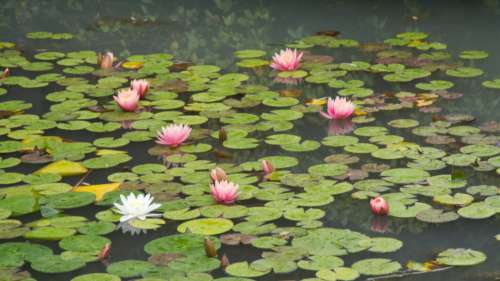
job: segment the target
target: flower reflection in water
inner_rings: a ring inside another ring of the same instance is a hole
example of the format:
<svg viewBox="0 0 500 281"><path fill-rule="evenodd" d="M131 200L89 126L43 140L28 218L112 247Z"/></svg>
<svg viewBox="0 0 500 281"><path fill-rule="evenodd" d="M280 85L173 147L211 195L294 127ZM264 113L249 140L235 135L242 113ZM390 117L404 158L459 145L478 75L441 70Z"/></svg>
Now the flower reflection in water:
<svg viewBox="0 0 500 281"><path fill-rule="evenodd" d="M303 80L302 78L298 78L286 77L287 78L276 76L273 80L274 83L280 84L284 84L290 86L296 86L302 84Z"/></svg>
<svg viewBox="0 0 500 281"><path fill-rule="evenodd" d="M389 224L390 226L389 220L387 217L375 216L374 218L373 216L371 227L370 226L371 231L379 233L383 233L390 232Z"/></svg>
<svg viewBox="0 0 500 281"><path fill-rule="evenodd" d="M121 230L123 234L131 233L129 234L132 236L146 234L148 230L144 229L137 228L131 225L127 222L121 222L123 223L119 223L117 227L117 230Z"/></svg>
<svg viewBox="0 0 500 281"><path fill-rule="evenodd" d="M346 119L342 120L334 120L330 121L330 122L328 130L328 135L343 135L351 133L355 128L355 124L350 120L349 119Z"/></svg>

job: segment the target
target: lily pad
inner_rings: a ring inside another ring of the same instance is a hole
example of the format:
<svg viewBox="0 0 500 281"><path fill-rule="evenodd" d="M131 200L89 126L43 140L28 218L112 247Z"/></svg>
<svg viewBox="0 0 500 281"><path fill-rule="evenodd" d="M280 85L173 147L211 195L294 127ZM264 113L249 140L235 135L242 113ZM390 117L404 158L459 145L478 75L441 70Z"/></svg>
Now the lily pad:
<svg viewBox="0 0 500 281"><path fill-rule="evenodd" d="M440 252L436 260L440 263L445 265L456 266L469 266L478 264L484 262L486 259L486 255L482 252L470 249L455 248L453 249L448 249L442 252Z"/></svg>

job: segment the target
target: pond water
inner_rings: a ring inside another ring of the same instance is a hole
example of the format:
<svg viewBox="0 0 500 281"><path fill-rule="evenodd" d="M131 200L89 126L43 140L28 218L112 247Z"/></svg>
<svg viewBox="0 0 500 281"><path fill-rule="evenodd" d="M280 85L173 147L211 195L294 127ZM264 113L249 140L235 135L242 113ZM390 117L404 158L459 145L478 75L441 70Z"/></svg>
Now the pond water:
<svg viewBox="0 0 500 281"><path fill-rule="evenodd" d="M304 280L500 280L500 191L498 184L500 169L500 84L499 47L500 1L309 1L305 7L303 1L103 1L30 1L4 0L0 9L0 67L11 70L0 82L0 280L92 280L195 281ZM131 192L153 194L164 217L121 223L112 204ZM240 187L239 199L231 206L217 204L210 194L210 169L221 166ZM151 86L135 112L123 112L111 98L135 79L147 79ZM157 130L171 123L188 124L193 128L189 139L178 148L155 144ZM347 119L333 122L318 114L326 109L325 97L345 96L356 104L355 113ZM279 72L269 67L273 54L288 46L304 53L299 70ZM370 208L370 198L381 196L389 203L389 216L374 215ZM99 69L97 54L110 51L116 56L114 69ZM215 241L218 257L205 256L204 235ZM264 180L261 162L265 158L277 169ZM98 256L106 243L112 243L108 258L99 260ZM61 161L65 161L71 175L62 175ZM224 270L219 261L224 254L230 262Z"/></svg>

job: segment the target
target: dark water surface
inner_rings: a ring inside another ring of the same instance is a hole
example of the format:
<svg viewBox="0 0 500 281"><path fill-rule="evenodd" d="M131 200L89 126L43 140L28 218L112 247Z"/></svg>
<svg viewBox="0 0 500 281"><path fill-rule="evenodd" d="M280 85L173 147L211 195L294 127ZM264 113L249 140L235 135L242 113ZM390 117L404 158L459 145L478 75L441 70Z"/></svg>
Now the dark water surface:
<svg viewBox="0 0 500 281"><path fill-rule="evenodd" d="M449 80L455 83L453 90L465 94L460 100L440 100L436 105L442 108L441 114L460 113L473 115L476 119L471 125L476 126L488 121L500 121L500 92L481 87L481 82L488 79L500 78L500 1L237 1L223 0L217 1L87 0L34 1L3 0L0 6L0 41L13 41L27 54L33 54L45 49L66 51L77 50L112 51L123 59L129 55L162 52L170 53L177 59L222 66L222 72L236 71L233 51L243 49L261 49L273 52L284 44L322 30L339 30L344 37L364 42L380 42L404 31L420 31L428 33L433 41L447 43L449 53L456 55L462 50L479 49L490 53L488 59L473 62L475 67L483 69L485 73L480 79L457 79L443 75L432 78ZM486 262L476 266L455 268L439 272L383 280L500 280L500 242L493 237L500 232L499 215L483 220L460 219L446 224L431 225L412 219L387 218L388 233L380 234L372 231L373 218L366 200L355 200L345 194L335 197L335 202L322 208L327 214L322 220L325 226L347 228L375 237L380 236L397 238L405 243L396 253L382 254L362 253L344 257L346 267L360 259L372 257L387 257L398 261L404 266L409 260L424 261L433 259L436 254L448 248L470 248L484 252L488 257ZM110 262L128 259L146 260L148 256L143 249L145 242L176 232L177 223L169 221L162 229L134 236L116 231L107 236L114 242ZM328 122L315 115L302 118L289 133L319 141L327 136ZM388 121L400 118L418 119L423 126L432 122L432 115L412 110L376 112L376 121L369 126L385 126ZM304 172L308 167L322 162L324 157L339 151L323 147L311 153L285 153L301 160L300 167L292 168L293 172ZM256 260L262 251L250 246L224 246L222 250L231 262ZM89 263L84 269L66 274L48 275L29 270L37 280L65 281L74 276L90 272L105 272L106 266L100 263ZM140 163L160 163L157 158L146 153L153 143L130 143L127 149L134 159L126 165L131 167ZM46 112L50 104L38 90L17 91L20 97L34 104L28 113L39 114ZM254 160L267 155L284 154L284 151L268 145L249 152L235 152L233 160L238 163ZM481 184L498 185L499 176L493 172L476 172L470 168L463 168L469 186ZM67 41L40 41L26 39L25 34L34 31L69 32L77 37ZM255 280L297 280L314 277L314 272L299 270L289 274L269 274ZM300 87L308 98L333 95L335 90L326 86L303 84ZM51 134L89 142L104 135L53 130ZM391 132L423 145L423 138L412 134L407 130L391 128ZM348 52L333 50L327 54L334 56L337 62L354 60L357 56ZM86 180L91 183L103 183L111 171L92 172ZM386 82L374 80L369 86L377 92L391 91ZM93 208L72 210L66 213L92 217L97 211ZM22 166L15 171L29 173L40 166ZM394 160L384 162L394 167L405 166L405 161ZM267 80L272 90L286 87ZM39 217L33 215L21 218L27 222ZM413 90L412 86L402 83L401 89ZM289 221L282 220L279 225L294 225ZM226 276L219 269L212 276ZM67 179L71 183L76 183L79 177ZM58 89L44 88L43 94ZM370 161L368 157L361 157L361 163ZM216 160L211 154L203 159ZM448 168L438 173L451 173ZM450 152L454 149L438 146ZM245 205L260 205L256 201ZM366 275L357 280L367 280Z"/></svg>

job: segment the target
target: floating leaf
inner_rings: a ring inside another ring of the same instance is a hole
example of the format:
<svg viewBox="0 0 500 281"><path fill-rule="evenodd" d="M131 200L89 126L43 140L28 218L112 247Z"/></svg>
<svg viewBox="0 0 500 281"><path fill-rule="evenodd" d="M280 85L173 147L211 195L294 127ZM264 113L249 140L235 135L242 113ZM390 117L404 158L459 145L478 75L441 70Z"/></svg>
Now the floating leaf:
<svg viewBox="0 0 500 281"><path fill-rule="evenodd" d="M480 251L476 251L471 249L456 248L454 249L448 249L442 252L440 252L436 260L440 263L445 265L456 266L469 266L478 264L484 262L486 259L486 255Z"/></svg>

